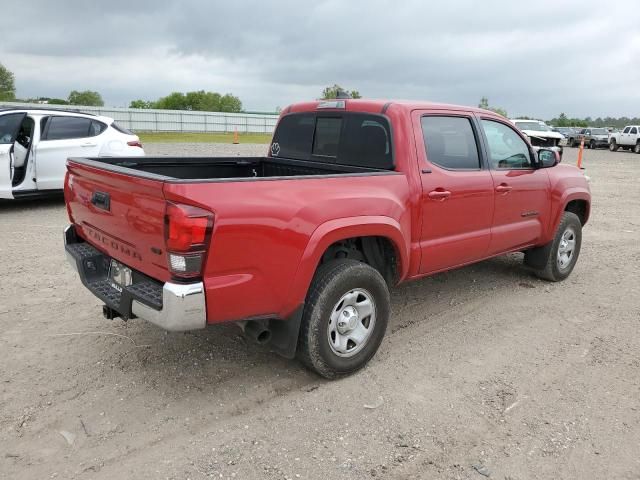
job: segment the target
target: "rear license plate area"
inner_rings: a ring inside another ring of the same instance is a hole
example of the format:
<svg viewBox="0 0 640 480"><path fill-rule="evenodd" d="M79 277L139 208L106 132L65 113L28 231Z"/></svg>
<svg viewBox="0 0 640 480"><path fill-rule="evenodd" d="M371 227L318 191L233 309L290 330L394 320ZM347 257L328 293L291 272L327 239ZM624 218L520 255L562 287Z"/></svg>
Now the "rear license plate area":
<svg viewBox="0 0 640 480"><path fill-rule="evenodd" d="M115 260L111 259L108 276L111 287L120 292L122 292L124 287L130 286L133 282L132 281L132 270L128 267Z"/></svg>

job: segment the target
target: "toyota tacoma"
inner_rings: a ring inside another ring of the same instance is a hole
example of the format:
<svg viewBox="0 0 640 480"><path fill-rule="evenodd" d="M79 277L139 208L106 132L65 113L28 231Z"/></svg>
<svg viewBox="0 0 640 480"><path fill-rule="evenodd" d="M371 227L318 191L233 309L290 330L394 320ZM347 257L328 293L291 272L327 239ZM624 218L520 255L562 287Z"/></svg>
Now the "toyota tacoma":
<svg viewBox="0 0 640 480"><path fill-rule="evenodd" d="M143 319L169 331L195 330L226 322L237 322L248 336L290 359L296 356L319 375L332 378L354 372L368 363L382 342L391 312L389 289L397 284L511 252L524 252L524 262L539 276L550 281L564 280L572 271L580 253L582 229L589 217L591 200L587 181L579 168L561 163L557 151L532 147L526 136L500 115L476 108L429 103L340 99L293 104L283 111L265 157L196 158L146 157L124 158L69 158L64 195L71 224L64 231L66 255L85 286L104 303L103 312L107 318Z"/></svg>

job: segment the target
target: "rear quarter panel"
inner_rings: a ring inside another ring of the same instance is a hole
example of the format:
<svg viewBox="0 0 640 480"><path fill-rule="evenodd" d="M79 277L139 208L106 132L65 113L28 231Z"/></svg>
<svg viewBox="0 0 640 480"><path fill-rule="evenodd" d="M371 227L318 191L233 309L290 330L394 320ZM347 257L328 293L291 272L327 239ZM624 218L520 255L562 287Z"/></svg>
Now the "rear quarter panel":
<svg viewBox="0 0 640 480"><path fill-rule="evenodd" d="M208 323L263 316L287 317L302 303L315 268L327 242L362 235L380 235L396 230L395 241L403 244L395 246L404 257L408 257L411 229L411 210L408 206L410 197L407 177L402 173L392 173L379 175L350 176L194 183L165 183L164 192L166 199L197 205L212 211L215 216L212 240L204 271L204 281L207 294ZM324 233L314 237L316 230Z"/></svg>

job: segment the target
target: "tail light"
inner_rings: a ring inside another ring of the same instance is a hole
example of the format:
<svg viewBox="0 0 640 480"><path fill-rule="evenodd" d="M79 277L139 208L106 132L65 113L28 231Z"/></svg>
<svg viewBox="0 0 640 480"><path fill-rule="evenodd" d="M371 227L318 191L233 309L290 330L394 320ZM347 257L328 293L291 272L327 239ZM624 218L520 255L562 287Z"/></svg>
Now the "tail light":
<svg viewBox="0 0 640 480"><path fill-rule="evenodd" d="M129 146L143 148L143 147L142 143L138 140L134 140L132 141L128 141L127 144Z"/></svg>
<svg viewBox="0 0 640 480"><path fill-rule="evenodd" d="M165 241L170 272L177 277L186 278L200 277L210 242L214 219L213 213L200 208L182 204L167 202L165 214Z"/></svg>

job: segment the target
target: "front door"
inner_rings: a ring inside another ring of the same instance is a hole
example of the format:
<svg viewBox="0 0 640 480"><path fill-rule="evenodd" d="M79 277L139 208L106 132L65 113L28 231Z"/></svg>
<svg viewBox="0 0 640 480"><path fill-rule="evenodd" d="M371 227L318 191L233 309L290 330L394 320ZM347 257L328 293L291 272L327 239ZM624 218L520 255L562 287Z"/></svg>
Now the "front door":
<svg viewBox="0 0 640 480"><path fill-rule="evenodd" d="M100 149L98 141L94 138L91 129L92 122L90 118L70 116L53 116L41 119L41 129L42 133L40 141L36 147L36 180L38 190L62 189L66 170L66 160L70 157L93 157L98 156Z"/></svg>
<svg viewBox="0 0 640 480"><path fill-rule="evenodd" d="M489 246L491 222L493 213L493 183L480 149L480 134L472 113L456 111L431 111L427 112L414 112L413 119L422 187L421 208L421 273L429 273L447 269L485 258Z"/></svg>
<svg viewBox="0 0 640 480"><path fill-rule="evenodd" d="M0 198L5 199L13 199L12 188L12 183L14 167L14 146L18 133L27 113L8 113L0 116Z"/></svg>
<svg viewBox="0 0 640 480"><path fill-rule="evenodd" d="M623 131L619 136L620 140L619 144L622 145L628 145L630 142L630 135L629 133L631 129L631 127L626 127Z"/></svg>
<svg viewBox="0 0 640 480"><path fill-rule="evenodd" d="M517 131L505 122L483 117L480 121L485 139L495 194L493 222L489 254L493 255L536 244L543 234L550 215L550 183L546 169L534 169L534 155L529 146Z"/></svg>

